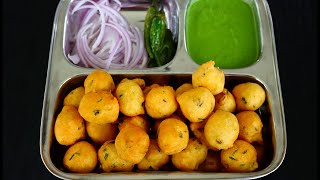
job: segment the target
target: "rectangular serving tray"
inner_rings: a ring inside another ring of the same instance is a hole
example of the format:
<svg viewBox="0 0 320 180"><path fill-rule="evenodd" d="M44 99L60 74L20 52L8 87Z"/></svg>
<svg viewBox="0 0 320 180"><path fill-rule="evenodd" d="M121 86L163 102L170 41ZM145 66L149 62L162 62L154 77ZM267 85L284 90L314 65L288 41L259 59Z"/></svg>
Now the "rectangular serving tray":
<svg viewBox="0 0 320 180"><path fill-rule="evenodd" d="M253 179L265 176L276 170L281 164L285 156L287 143L286 132L285 119L278 68L274 35L271 14L266 0L246 0L246 2L254 7L258 21L261 45L261 52L258 61L252 65L244 68L232 69L223 69L226 76L226 81L235 80L241 81L246 80L259 83L265 88L267 95L266 100L268 104L270 115L269 123L270 139L273 149L273 153L269 164L263 169L254 172L246 173L204 172L195 171L191 172L174 171L129 172L99 173L92 173L82 174L65 172L61 167L57 166L56 160L51 157L58 157L52 154L52 149L56 148L53 129L56 116L61 109L61 102L64 97L71 87L75 87L83 82L84 78L95 69L80 67L71 63L66 56L66 34L68 26L68 15L69 5L74 0L61 0L57 8L54 21L48 64L47 76L44 95L40 132L40 154L43 162L47 169L54 175L63 179L208 179ZM113 69L107 71L114 77L153 77L155 76L175 78L181 76L189 77L198 66L189 56L186 48L185 37L185 18L189 0L175 0L169 3L173 3L175 12L173 13L175 30L178 43L176 55L169 63L161 67L129 70ZM135 24L140 28L143 28L143 22L146 9L123 10L123 14L128 17L129 22Z"/></svg>

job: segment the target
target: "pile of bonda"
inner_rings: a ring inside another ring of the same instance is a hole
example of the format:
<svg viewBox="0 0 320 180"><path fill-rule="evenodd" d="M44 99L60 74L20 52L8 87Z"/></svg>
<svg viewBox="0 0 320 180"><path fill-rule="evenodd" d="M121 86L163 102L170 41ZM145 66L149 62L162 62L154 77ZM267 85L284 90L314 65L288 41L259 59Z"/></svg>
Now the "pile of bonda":
<svg viewBox="0 0 320 180"><path fill-rule="evenodd" d="M265 101L265 91L259 84L250 82L238 84L231 90L226 89L224 72L218 68L214 66L214 61L209 61L200 66L192 75L189 83L182 84L175 89L165 84L146 84L144 80L140 78L133 79L123 78L118 84L114 83L112 76L104 70L94 70L85 78L84 85L73 90L65 97L62 111L58 114L54 127L55 137L58 143L68 147L63 160L63 165L68 171L78 173L98 172L131 171L135 168L142 171L162 170L171 164L178 170L187 171L213 171L246 172L254 171L258 168L257 153L252 143L257 143L263 145L262 130L263 125L259 115L255 112Z"/></svg>

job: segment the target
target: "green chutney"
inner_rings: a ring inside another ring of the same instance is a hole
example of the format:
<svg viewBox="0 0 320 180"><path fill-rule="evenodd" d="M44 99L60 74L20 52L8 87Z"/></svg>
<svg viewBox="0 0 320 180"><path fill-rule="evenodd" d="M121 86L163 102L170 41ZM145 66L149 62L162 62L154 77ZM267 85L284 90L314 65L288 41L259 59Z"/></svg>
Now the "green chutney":
<svg viewBox="0 0 320 180"><path fill-rule="evenodd" d="M215 60L215 66L222 68L240 68L248 66L257 61L260 55L260 41L257 20L255 16L253 8L242 0L194 0L189 4L186 15L186 43L188 52L191 57L197 64L201 64L210 60Z"/></svg>

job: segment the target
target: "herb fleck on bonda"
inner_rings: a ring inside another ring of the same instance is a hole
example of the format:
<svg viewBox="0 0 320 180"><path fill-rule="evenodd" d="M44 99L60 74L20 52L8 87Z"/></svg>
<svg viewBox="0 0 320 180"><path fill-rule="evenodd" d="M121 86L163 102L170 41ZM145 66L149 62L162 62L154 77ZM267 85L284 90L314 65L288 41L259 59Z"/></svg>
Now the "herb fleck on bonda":
<svg viewBox="0 0 320 180"><path fill-rule="evenodd" d="M93 112L96 117L100 112L100 110L94 110Z"/></svg>
<svg viewBox="0 0 320 180"><path fill-rule="evenodd" d="M231 156L229 156L230 159L236 161L237 161L237 159Z"/></svg>
<svg viewBox="0 0 320 180"><path fill-rule="evenodd" d="M74 156L79 155L81 154L78 152L77 152L75 153L70 157L69 161L71 161L72 160Z"/></svg>

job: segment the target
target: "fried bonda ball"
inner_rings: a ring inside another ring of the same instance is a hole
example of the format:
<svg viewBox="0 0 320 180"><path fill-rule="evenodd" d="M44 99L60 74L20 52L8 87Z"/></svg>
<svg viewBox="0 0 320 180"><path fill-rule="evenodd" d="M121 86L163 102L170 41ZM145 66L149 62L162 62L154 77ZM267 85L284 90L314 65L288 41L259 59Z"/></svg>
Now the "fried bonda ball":
<svg viewBox="0 0 320 180"><path fill-rule="evenodd" d="M154 129L157 131L160 124L164 119L155 119L154 124ZM173 118L178 120L182 120L180 121L185 122L185 119L178 115L174 113L175 114L173 114L167 118Z"/></svg>
<svg viewBox="0 0 320 180"><path fill-rule="evenodd" d="M208 150L207 156L204 162L200 164L198 169L201 171L205 171L214 172L220 171L222 168L221 160L220 155L220 151L216 151Z"/></svg>
<svg viewBox="0 0 320 180"><path fill-rule="evenodd" d="M143 89L145 88L145 83L144 79L139 78L135 78L131 80L135 82L140 86L141 89Z"/></svg>
<svg viewBox="0 0 320 180"><path fill-rule="evenodd" d="M141 128L131 124L128 124L128 125L121 129L115 140L115 146L119 156L126 161L132 163L136 164L140 162L143 158L147 152L150 142L149 135Z"/></svg>
<svg viewBox="0 0 320 180"><path fill-rule="evenodd" d="M116 96L119 102L120 110L124 115L129 116L136 116L145 113L143 104L144 102L144 97L143 92L141 88L135 81L127 79L123 79L117 86L116 91Z"/></svg>
<svg viewBox="0 0 320 180"><path fill-rule="evenodd" d="M146 96L145 103L145 107L148 115L152 117L152 118L159 119L168 117L174 113L177 109L178 108L178 104L175 97L175 92L171 86L158 86L160 87L156 87L152 88Z"/></svg>
<svg viewBox="0 0 320 180"><path fill-rule="evenodd" d="M256 150L253 145L245 141L241 140L236 140L234 143L233 147L221 151L221 162L227 172L251 172L258 168L257 158L257 154Z"/></svg>
<svg viewBox="0 0 320 180"><path fill-rule="evenodd" d="M118 129L116 124L111 123L103 124L98 124L86 121L86 128L88 136L92 139L92 141L98 144L102 145L104 142L112 140L116 140L115 139L118 133Z"/></svg>
<svg viewBox="0 0 320 180"><path fill-rule="evenodd" d="M97 164L98 160L97 159L97 153L94 147L89 143L85 141L80 141L70 147L69 148L66 152L63 159L63 164L65 168L72 172L79 173L87 173L92 172L95 168Z"/></svg>
<svg viewBox="0 0 320 180"><path fill-rule="evenodd" d="M185 117L191 122L200 122L204 120L210 115L214 108L215 104L215 99L211 92L206 88L202 87L196 87L198 88L191 89L183 93L179 96L178 95L177 100L180 106L182 112Z"/></svg>
<svg viewBox="0 0 320 180"><path fill-rule="evenodd" d="M208 119L205 120L201 122L194 122L190 123L190 125L189 126L191 131L192 131L196 138L200 140L200 142L207 146L207 148L215 151L219 151L218 149L210 145L206 139L204 135L204 127L207 122Z"/></svg>
<svg viewBox="0 0 320 180"><path fill-rule="evenodd" d="M87 121L98 124L103 124L115 122L118 118L119 112L119 104L117 98L113 96L110 92L106 91L100 91L96 92L91 92L84 95L80 103L79 108L78 110L81 116Z"/></svg>
<svg viewBox="0 0 320 180"><path fill-rule="evenodd" d="M218 68L214 66L216 62L212 61L207 61L209 62L204 63L201 65L193 72L192 77L192 83L193 87L204 87L210 90L213 95L216 95L223 91L225 83L225 79L224 72Z"/></svg>
<svg viewBox="0 0 320 180"><path fill-rule="evenodd" d="M180 152L172 155L172 162L175 167L183 171L189 171L198 170L198 166L203 162L207 156L207 151L208 151L207 147L198 140L196 139L190 139L186 148Z"/></svg>
<svg viewBox="0 0 320 180"><path fill-rule="evenodd" d="M119 126L119 128L120 130L129 124L137 126L141 128L146 132L148 132L150 127L149 122L146 117L147 116L141 115L137 116L135 116L129 117L130 116L125 116L122 118L123 120Z"/></svg>
<svg viewBox="0 0 320 180"><path fill-rule="evenodd" d="M105 172L127 172L132 171L133 167L134 167L134 163L131 163L124 160L118 155L114 142L115 141L107 141L99 148L98 153L99 162L100 162L102 170Z"/></svg>
<svg viewBox="0 0 320 180"><path fill-rule="evenodd" d="M257 142L260 144L263 144L262 132L263 124L260 117L256 112L252 111L243 111L237 114L236 115L236 116L238 120L240 129L238 139L241 139L246 141L250 143Z"/></svg>
<svg viewBox="0 0 320 180"><path fill-rule="evenodd" d="M266 94L264 90L259 84L251 82L245 82L247 83L243 83L239 84L233 88L232 93L235 99L237 107L238 110L241 111L246 110L250 110L254 111L261 107L264 102L266 98Z"/></svg>
<svg viewBox="0 0 320 180"><path fill-rule="evenodd" d="M176 89L176 97L180 96L181 94L191 89L193 89L193 88L192 84L188 83L185 83L183 84Z"/></svg>
<svg viewBox="0 0 320 180"><path fill-rule="evenodd" d="M56 139L60 145L71 145L77 142L77 141L85 139L86 133L85 125L83 119L80 115L75 107L67 105L68 106L64 106L62 110L57 117L54 127L54 132Z"/></svg>
<svg viewBox="0 0 320 180"><path fill-rule="evenodd" d="M260 165L262 165L266 162L263 160L265 160L267 153L266 154L266 149L265 145L255 144L254 146L256 150L257 154L257 162L260 168Z"/></svg>
<svg viewBox="0 0 320 180"><path fill-rule="evenodd" d="M144 90L143 88L143 93L145 97L146 97L146 96L152 88L156 87L160 87L160 85L155 83L156 84L153 84L149 86L145 86Z"/></svg>
<svg viewBox="0 0 320 180"><path fill-rule="evenodd" d="M84 87L80 86L82 87L79 87L71 91L64 99L63 105L65 106L66 105L70 105L76 107L78 109L80 102L85 93Z"/></svg>
<svg viewBox="0 0 320 180"><path fill-rule="evenodd" d="M150 144L147 153L142 160L142 161L139 162L137 166L139 170L144 170L144 171L148 170L150 171L154 170L158 170L163 166L168 163L170 159L169 155L166 154L161 151L158 145L156 140L152 139L150 139Z"/></svg>
<svg viewBox="0 0 320 180"><path fill-rule="evenodd" d="M210 145L219 150L223 149L227 149L233 146L233 144L238 137L239 133L239 124L237 119L235 115L229 112L220 110L218 110L213 113L212 113L204 127L204 134L207 141Z"/></svg>
<svg viewBox="0 0 320 180"><path fill-rule="evenodd" d="M90 92L96 92L104 90L104 91L108 91L112 92L115 88L115 85L112 77L107 71L98 69L91 72L86 78L84 82L85 94L89 93Z"/></svg>
<svg viewBox="0 0 320 180"><path fill-rule="evenodd" d="M216 95L215 96L215 106L214 111L218 110L222 110L234 113L236 109L236 103L234 98L231 92L224 88L224 90L220 93Z"/></svg>
<svg viewBox="0 0 320 180"><path fill-rule="evenodd" d="M180 152L187 147L189 138L189 133L187 125L182 121L174 118L167 118L161 122L157 130L158 140L158 144L162 152L166 154L171 155Z"/></svg>

